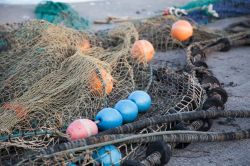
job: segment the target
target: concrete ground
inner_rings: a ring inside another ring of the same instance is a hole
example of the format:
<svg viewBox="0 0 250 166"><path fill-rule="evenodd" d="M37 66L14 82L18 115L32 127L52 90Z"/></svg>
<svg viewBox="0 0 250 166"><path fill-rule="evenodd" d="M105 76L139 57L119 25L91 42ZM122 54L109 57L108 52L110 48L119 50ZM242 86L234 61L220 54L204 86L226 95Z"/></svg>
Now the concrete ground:
<svg viewBox="0 0 250 166"><path fill-rule="evenodd" d="M224 84L225 88L229 94L229 99L226 105L226 109L232 110L233 109L250 109L250 72L249 68L250 58L249 54L250 50L250 47L240 47L238 48L234 48L228 52L220 52L211 54L207 61L210 68L218 79ZM174 150L173 156L168 165L173 166L198 166L202 165L211 166L246 166L250 165L250 140L243 140L241 141L235 141L215 143L200 143L192 144L185 149L181 150ZM167 7L175 5L177 6L182 5L192 0L177 0L179 1L171 0L123 0L106 0L104 1L96 2L76 3L72 4L73 8L79 12L83 16L91 20L104 19L108 16L121 16L125 17L127 16L135 18L149 17L155 15L157 11ZM0 5L0 23L20 22L25 20L34 18L34 5ZM250 121L246 119L217 119L211 131L229 131L248 128L250 125ZM236 19L229 19L207 25L212 28L220 28L230 23Z"/></svg>
<svg viewBox="0 0 250 166"><path fill-rule="evenodd" d="M250 47L238 47L240 48L235 48L228 52L223 53L221 52L211 54L207 61L210 68L214 73L217 78L223 83L225 88L229 95L228 101L226 105L226 109L231 110L249 110L250 106L250 75L249 66L250 58L249 54L250 50ZM241 141L218 142L214 143L198 143L189 145L186 149L180 150L175 150L169 164L167 165L178 166L191 166L189 165L198 166L204 165L209 166L250 166L250 140L243 140ZM249 128L250 124L249 119L242 119L220 118L214 122L214 125L210 131L233 131L241 129L245 129Z"/></svg>

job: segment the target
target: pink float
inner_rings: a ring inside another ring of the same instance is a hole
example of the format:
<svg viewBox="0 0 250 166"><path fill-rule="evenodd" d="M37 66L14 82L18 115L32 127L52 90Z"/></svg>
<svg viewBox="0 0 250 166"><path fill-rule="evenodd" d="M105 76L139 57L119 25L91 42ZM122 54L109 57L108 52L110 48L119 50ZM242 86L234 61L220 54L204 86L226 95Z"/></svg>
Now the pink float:
<svg viewBox="0 0 250 166"><path fill-rule="evenodd" d="M67 134L69 134L72 141L89 137L90 136L94 135L98 133L98 128L95 122L92 121L88 119L79 119L77 120L76 120L69 125L66 131Z"/></svg>

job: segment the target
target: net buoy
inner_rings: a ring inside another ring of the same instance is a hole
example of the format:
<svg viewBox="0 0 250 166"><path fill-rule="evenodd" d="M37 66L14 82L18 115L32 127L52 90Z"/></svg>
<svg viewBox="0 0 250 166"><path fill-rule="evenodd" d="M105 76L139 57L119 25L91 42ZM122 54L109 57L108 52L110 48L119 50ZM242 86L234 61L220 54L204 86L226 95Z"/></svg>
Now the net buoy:
<svg viewBox="0 0 250 166"><path fill-rule="evenodd" d="M145 40L139 40L135 42L132 47L131 51L132 57L136 59L141 63L147 63L151 61L153 59L155 51L154 52L154 48L153 46L149 41Z"/></svg>
<svg viewBox="0 0 250 166"><path fill-rule="evenodd" d="M92 78L90 82L91 87L94 91L96 93L99 95L102 95L103 91L103 87L105 90L105 92L107 95L110 94L113 88L113 77L104 69L100 68L100 74L101 78L100 79L98 75L96 74L98 73L94 73Z"/></svg>
<svg viewBox="0 0 250 166"><path fill-rule="evenodd" d="M176 22L172 25L171 32L172 37L180 41L185 41L189 39L193 34L193 28L192 26L188 21L184 20L180 20Z"/></svg>
<svg viewBox="0 0 250 166"><path fill-rule="evenodd" d="M81 44L80 48L82 52L86 51L87 50L91 47L90 44L90 42L88 40L84 39Z"/></svg>
<svg viewBox="0 0 250 166"><path fill-rule="evenodd" d="M106 146L105 146L101 148L94 152L92 157L103 166L120 166L120 163L122 156L118 149L113 145L108 145Z"/></svg>
<svg viewBox="0 0 250 166"><path fill-rule="evenodd" d="M97 124L99 129L102 130L106 130L121 126L123 121L122 115L115 109L111 108L105 108L103 109L97 113L95 120L98 122L96 122Z"/></svg>
<svg viewBox="0 0 250 166"><path fill-rule="evenodd" d="M89 137L89 136L96 135L98 132L98 128L95 122L92 121L88 119L78 119L74 121L67 127L66 133L70 135L70 138L72 141Z"/></svg>
<svg viewBox="0 0 250 166"><path fill-rule="evenodd" d="M151 102L151 98L148 93L147 93L143 91L137 90L139 91L135 91L130 94L128 98L128 99L132 101L137 105L139 113L140 112L145 112L149 110L151 106L152 100Z"/></svg>
<svg viewBox="0 0 250 166"><path fill-rule="evenodd" d="M138 108L136 104L130 100L120 100L115 106L114 108L119 111L122 116L123 120L123 123L127 123L132 122L137 118L138 114Z"/></svg>
<svg viewBox="0 0 250 166"><path fill-rule="evenodd" d="M6 103L1 107L5 110L10 110L15 112L17 117L21 119L22 118L23 118L27 115L27 111L25 107L23 105L16 103Z"/></svg>

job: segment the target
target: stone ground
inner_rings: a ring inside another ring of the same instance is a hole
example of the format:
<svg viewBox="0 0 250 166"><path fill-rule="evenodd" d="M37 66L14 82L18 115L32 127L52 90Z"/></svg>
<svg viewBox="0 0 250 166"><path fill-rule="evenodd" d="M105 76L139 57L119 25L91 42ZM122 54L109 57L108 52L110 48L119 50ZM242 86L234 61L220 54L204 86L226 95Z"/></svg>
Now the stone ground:
<svg viewBox="0 0 250 166"><path fill-rule="evenodd" d="M229 94L229 99L226 105L226 109L249 109L250 105L250 72L249 68L250 58L249 54L250 50L250 47L240 47L238 48L234 48L228 52L218 52L210 55L207 61L210 68L218 79L224 84L225 88ZM250 165L250 144L249 140L244 140L240 141L235 141L215 143L198 143L189 145L186 149L180 150L174 150L173 155L168 165L173 166L198 166L202 165L211 166L246 166ZM94 2L76 3L72 4L73 8L77 10L81 15L90 19L90 20L103 19L109 16L127 16L135 18L149 17L155 15L157 11L170 6L176 5L176 6L184 4L191 0L167 0L135 0L105 0L107 1ZM34 18L33 9L34 11L34 5L0 5L0 23L13 22L20 22L25 20ZM215 121L211 131L229 131L248 128L250 125L250 121L246 119L228 119L222 118ZM236 20L240 20L237 18L224 20L208 25L211 28L222 28ZM141 14L135 14L138 10ZM93 27L99 29L101 27L95 26Z"/></svg>

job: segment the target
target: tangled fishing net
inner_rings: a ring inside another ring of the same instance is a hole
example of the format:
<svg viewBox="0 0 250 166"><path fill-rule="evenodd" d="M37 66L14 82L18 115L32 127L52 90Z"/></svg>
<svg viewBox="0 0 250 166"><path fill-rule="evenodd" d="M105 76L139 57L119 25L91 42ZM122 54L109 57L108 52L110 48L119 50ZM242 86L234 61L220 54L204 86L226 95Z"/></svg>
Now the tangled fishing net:
<svg viewBox="0 0 250 166"><path fill-rule="evenodd" d="M206 24L215 20L233 17L246 16L250 14L249 8L250 6L250 2L247 0L193 0L182 6L175 7L171 7L164 10L163 13L165 15L169 15L169 14L177 16L181 16L186 15L190 18L194 20L198 23L204 24L205 23Z"/></svg>
<svg viewBox="0 0 250 166"><path fill-rule="evenodd" d="M150 118L167 116L172 113L198 111L206 107L211 107L211 101L206 101L207 97L215 96L216 99L220 98L224 106L224 90L218 89L220 85L215 81L212 87L208 80L213 77L200 63L196 67L194 63L204 58L203 53L215 50L225 49L228 40L221 40L221 33L209 32L195 27L195 34L191 40L186 43L181 43L171 38L170 33L171 25L177 18L160 18L139 21L132 23L127 23L110 30L95 32L81 32L60 26L56 26L44 21L29 21L15 26L7 27L0 33L3 37L2 48L0 54L1 89L0 104L0 134L1 162L10 165L21 161L24 164L61 164L78 163L84 165L96 163L92 155L102 146L101 142L110 141L131 136L132 133L138 135L155 133L177 128L180 124L181 119L169 121L148 120ZM74 119L83 118L93 119L99 110L105 107L112 107L120 100L126 98L133 91L138 89L144 90L149 93L153 101L152 109L144 114L140 114L136 122L102 132L95 136L82 140L67 143L68 137L64 132L67 127ZM134 59L131 55L131 48L134 42L139 39L146 39L153 44L157 52L177 51L177 53L184 55L184 65L175 70L169 67L167 62L161 63L156 61L148 65L144 59ZM146 156L146 150L150 142L158 139L149 136L137 141L118 141L115 145L122 154L122 161L129 159L143 160ZM209 125L209 121L196 120L203 117L197 115L197 119L186 119L185 123L193 130L201 130L203 126ZM230 42L241 40L245 44L247 34L230 37ZM186 46L192 42L201 42L205 37L208 41L193 45L184 50ZM216 88L211 93L205 94L209 88ZM107 79L106 75L113 76ZM97 79L98 85L94 84ZM247 115L243 112L241 116ZM198 73L202 77L197 77ZM212 137L216 141L216 136ZM217 42L218 44L210 45ZM173 143L173 147L177 144Z"/></svg>

